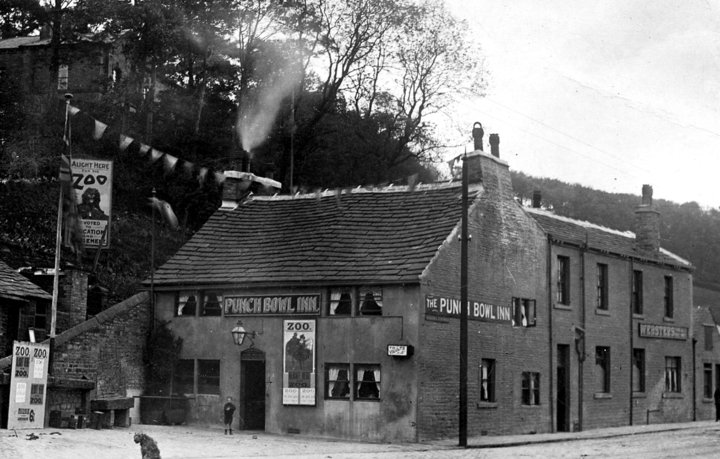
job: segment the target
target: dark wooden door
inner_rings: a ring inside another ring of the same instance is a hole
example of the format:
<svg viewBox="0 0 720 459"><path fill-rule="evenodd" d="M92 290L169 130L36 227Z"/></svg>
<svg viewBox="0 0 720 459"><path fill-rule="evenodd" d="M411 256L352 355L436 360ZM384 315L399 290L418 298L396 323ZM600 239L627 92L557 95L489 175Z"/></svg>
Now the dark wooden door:
<svg viewBox="0 0 720 459"><path fill-rule="evenodd" d="M265 426L265 360L243 360L241 363L241 394L242 414L244 422L244 429L251 430L264 430Z"/></svg>

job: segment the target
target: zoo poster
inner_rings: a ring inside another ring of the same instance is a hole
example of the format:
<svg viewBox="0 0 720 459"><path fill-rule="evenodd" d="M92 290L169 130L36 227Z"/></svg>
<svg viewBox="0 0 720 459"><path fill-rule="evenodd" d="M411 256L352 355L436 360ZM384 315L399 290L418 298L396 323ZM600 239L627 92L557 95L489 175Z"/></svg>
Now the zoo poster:
<svg viewBox="0 0 720 459"><path fill-rule="evenodd" d="M75 190L78 212L82 223L84 247L89 248L109 248L112 201L112 179L113 161L73 158L71 162L72 176L72 184Z"/></svg>
<svg viewBox="0 0 720 459"><path fill-rule="evenodd" d="M49 355L49 345L45 344L14 341L13 345L10 396L8 407L8 429L19 429L44 428L46 391L48 375Z"/></svg>
<svg viewBox="0 0 720 459"><path fill-rule="evenodd" d="M316 405L316 372L315 368L316 358L316 320L286 320L282 323L284 327L283 340L283 405Z"/></svg>

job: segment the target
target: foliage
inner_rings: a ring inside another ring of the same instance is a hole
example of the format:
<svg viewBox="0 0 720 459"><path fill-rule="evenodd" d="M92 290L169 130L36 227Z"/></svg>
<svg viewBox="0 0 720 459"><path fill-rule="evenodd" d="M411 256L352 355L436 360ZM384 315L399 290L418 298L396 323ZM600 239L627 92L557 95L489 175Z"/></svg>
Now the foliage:
<svg viewBox="0 0 720 459"><path fill-rule="evenodd" d="M146 375L146 395L171 395L171 389L173 373L181 352L183 342L182 338L175 336L172 331L167 325L167 322L155 322L155 326L148 336L143 357Z"/></svg>

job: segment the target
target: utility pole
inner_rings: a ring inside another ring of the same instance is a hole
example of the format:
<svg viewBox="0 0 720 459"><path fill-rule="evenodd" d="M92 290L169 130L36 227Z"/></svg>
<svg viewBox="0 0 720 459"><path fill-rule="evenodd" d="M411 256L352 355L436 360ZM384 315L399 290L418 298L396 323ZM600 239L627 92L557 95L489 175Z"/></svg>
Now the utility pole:
<svg viewBox="0 0 720 459"><path fill-rule="evenodd" d="M461 232L461 274L460 285L461 289L460 296L460 333L459 398L459 446L463 447L467 447L467 387L468 333L468 313L467 309L468 299L468 290L467 285L468 269L468 175L467 154L463 155L462 178L462 209Z"/></svg>

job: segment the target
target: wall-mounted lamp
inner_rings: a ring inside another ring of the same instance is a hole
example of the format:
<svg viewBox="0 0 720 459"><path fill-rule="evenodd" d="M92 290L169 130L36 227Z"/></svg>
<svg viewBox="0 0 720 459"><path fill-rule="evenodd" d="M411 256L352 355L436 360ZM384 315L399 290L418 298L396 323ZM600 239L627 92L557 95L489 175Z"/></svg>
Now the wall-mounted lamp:
<svg viewBox="0 0 720 459"><path fill-rule="evenodd" d="M239 346L241 346L245 340L246 336L250 339L251 343L250 347L254 346L254 340L258 334L254 331L248 331L244 328L241 320L238 320L236 325L231 331L234 343Z"/></svg>

